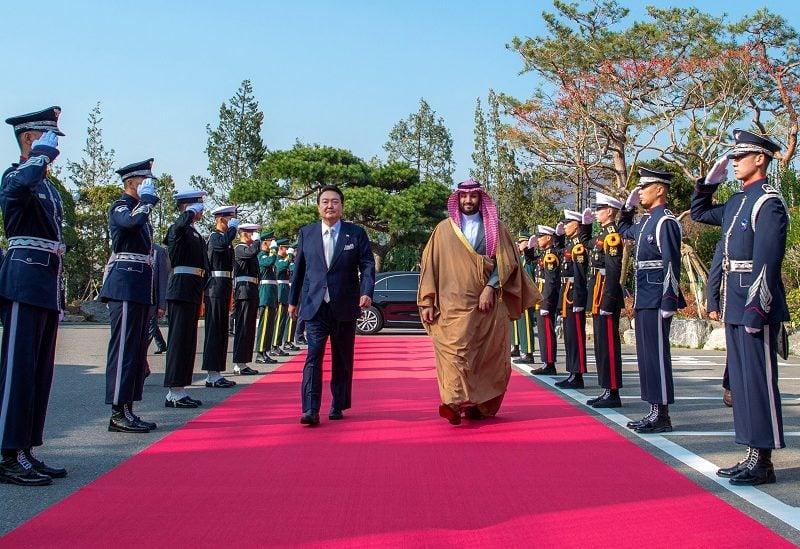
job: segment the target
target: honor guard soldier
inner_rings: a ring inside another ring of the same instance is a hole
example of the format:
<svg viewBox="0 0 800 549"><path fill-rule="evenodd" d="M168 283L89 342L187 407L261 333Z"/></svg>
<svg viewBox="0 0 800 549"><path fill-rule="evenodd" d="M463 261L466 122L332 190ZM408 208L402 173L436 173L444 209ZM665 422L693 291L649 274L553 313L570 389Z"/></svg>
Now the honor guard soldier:
<svg viewBox="0 0 800 549"><path fill-rule="evenodd" d="M300 347L296 346L294 342L299 321L299 316L297 319L293 318L289 315L287 322L287 327L285 339L284 349L291 351L301 351ZM295 264L295 253L298 243L289 244L287 251L287 258L289 261L289 272L290 280L289 287L291 287L291 280Z"/></svg>
<svg viewBox="0 0 800 549"><path fill-rule="evenodd" d="M720 321L720 296L722 277L723 240L720 240L715 247L715 252L709 269L707 281L707 293L706 310L710 319L714 321ZM730 390L729 373L726 357L726 366L723 373L722 383L723 391L723 402L727 407L732 407L732 394Z"/></svg>
<svg viewBox="0 0 800 549"><path fill-rule="evenodd" d="M583 213L570 210L564 210L565 217L562 221L564 225L565 236L558 239L557 249L561 249L562 256L561 269L561 287L559 299L559 312L562 317L566 366L569 376L554 385L567 389L584 388L583 375L587 370L585 322L586 318L588 254L586 246L591 238L593 215L591 209L586 208Z"/></svg>
<svg viewBox="0 0 800 549"><path fill-rule="evenodd" d="M215 221L215 228L208 237L206 251L209 262L210 276L207 280L204 291L205 317L205 334L202 369L208 373L204 384L210 388L228 388L237 384L233 381L224 378L221 374L226 368L228 345L228 323L233 287L233 275L234 253L232 242L236 238L239 221L235 218L236 206L224 205L212 210Z"/></svg>
<svg viewBox="0 0 800 549"><path fill-rule="evenodd" d="M256 345L257 356L256 363L265 364L278 363L268 353L271 349L277 311L277 298L278 290L275 272L275 263L277 259L277 244L273 247L269 246L274 239L274 235L272 231L261 233L261 250L258 255L259 273L259 320L257 328Z"/></svg>
<svg viewBox="0 0 800 549"><path fill-rule="evenodd" d="M781 323L789 318L781 272L789 223L787 209L778 191L767 182L767 167L780 147L766 138L744 130L735 130L734 135L736 143L729 155L716 163L706 177L697 182L691 205L692 220L722 227L722 275L720 295L720 316L725 323L729 379L734 405L735 442L748 446L745 459L730 467L720 469L717 474L737 485L756 485L775 482L776 478L771 458L772 449L785 447L780 396L778 385L777 336ZM733 159L734 176L743 183L742 190L731 197L723 204L715 205L712 200L715 191L727 178L728 159Z"/></svg>
<svg viewBox="0 0 800 549"><path fill-rule="evenodd" d="M599 408L616 408L622 406L619 391L623 387L621 344L619 325L621 311L624 306L624 296L621 283L623 243L617 228L616 218L622 206L622 202L601 192L596 192L595 203L595 214L600 230L588 247L589 261L587 306L592 313L594 349L598 376L598 383L603 392L598 396L588 400L586 404Z"/></svg>
<svg viewBox="0 0 800 549"><path fill-rule="evenodd" d="M56 338L60 314L64 307L63 258L65 248L62 235L63 209L61 198L56 187L47 177L47 167L58 155L58 136L63 136L57 125L60 107L52 107L38 112L10 118L5 121L12 126L20 149L20 163L15 163L4 172L0 184L0 206L9 249L0 269L0 317L4 326L0 359L0 443L3 451L0 466L0 482L31 486L52 484L52 478L66 477L66 469L48 466L32 454L32 447L43 445L43 432L53 374Z"/></svg>
<svg viewBox="0 0 800 549"><path fill-rule="evenodd" d="M191 385L197 346L197 331L204 289L209 268L205 241L195 227L195 223L202 219L204 191L190 190L176 193L174 197L180 214L177 219L169 228L164 242L167 246L172 269L167 292L168 320L169 326L164 387L169 388L165 401L165 408L197 408L202 402L189 396L184 387Z"/></svg>
<svg viewBox="0 0 800 549"><path fill-rule="evenodd" d="M557 342L555 328L556 316L560 286L560 260L554 247L555 228L538 224L536 233L537 245L541 251L536 273L536 281L543 299L537 306L539 310L539 316L537 320L540 357L544 365L532 371L533 375L553 375L557 373L555 363L557 356Z"/></svg>
<svg viewBox="0 0 800 549"><path fill-rule="evenodd" d="M627 199L620 218L619 229L621 237L635 242L634 264L636 281L634 299L636 347L642 400L651 404L650 412L640 420L629 422L627 426L641 433L655 433L673 431L667 406L675 401L669 337L672 317L677 310L686 306L679 284L681 263L680 249L682 234L680 223L666 207L667 194L672 177L672 173L639 168L640 182ZM635 208L640 202L647 213L634 223Z"/></svg>
<svg viewBox="0 0 800 549"><path fill-rule="evenodd" d="M534 354L535 350L535 328L536 308L532 307L524 310L520 319L512 321L512 339L513 345L512 356L521 357L513 362L517 364L535 364ZM537 262L535 243L530 233L524 231L517 234L517 243L520 254L520 264L531 279L535 281L536 266Z"/></svg>
<svg viewBox="0 0 800 549"><path fill-rule="evenodd" d="M151 211L159 200L156 193L151 159L131 164L117 170L123 182L123 193L111 206L109 214L109 228L112 241L112 254L107 265L100 299L108 305L111 318L111 335L108 348L106 376L106 403L113 407L108 429L115 432L146 433L156 428L156 423L144 421L133 413L133 401L141 401L146 374L147 320L149 309L154 303L154 282L152 240L153 231L150 220Z"/></svg>
<svg viewBox="0 0 800 549"><path fill-rule="evenodd" d="M289 356L282 346L286 336L288 324L288 299L290 291L291 269L291 262L288 256L289 241L286 237L276 240L278 247L275 269L278 287L278 305L275 331L273 335L272 348L272 354L280 356Z"/></svg>
<svg viewBox="0 0 800 549"><path fill-rule="evenodd" d="M259 269L257 256L260 251L260 241L259 226L255 224L242 224L238 226L240 242L234 247L234 313L236 320L233 353L234 373L241 375L254 375L260 372L247 365L252 361L256 332L256 318L259 302Z"/></svg>

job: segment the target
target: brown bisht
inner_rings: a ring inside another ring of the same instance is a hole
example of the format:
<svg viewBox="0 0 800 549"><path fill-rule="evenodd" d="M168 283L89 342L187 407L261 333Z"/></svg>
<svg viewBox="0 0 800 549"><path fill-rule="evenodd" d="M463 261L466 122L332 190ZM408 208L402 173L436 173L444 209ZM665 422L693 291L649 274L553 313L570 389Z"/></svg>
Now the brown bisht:
<svg viewBox="0 0 800 549"><path fill-rule="evenodd" d="M510 357L511 352L509 322L521 317L523 311L539 302L541 295L531 279L520 265L517 248L509 231L502 223L498 223L495 257L477 254L454 221L450 217L437 224L424 250L421 265L421 276L417 302L420 307L432 306L434 310L434 322L424 325L434 344L441 403L461 409L477 405L482 415L493 416L499 410L511 374ZM479 297L496 266L498 270L500 286L496 292L494 305L488 313L479 311Z"/></svg>

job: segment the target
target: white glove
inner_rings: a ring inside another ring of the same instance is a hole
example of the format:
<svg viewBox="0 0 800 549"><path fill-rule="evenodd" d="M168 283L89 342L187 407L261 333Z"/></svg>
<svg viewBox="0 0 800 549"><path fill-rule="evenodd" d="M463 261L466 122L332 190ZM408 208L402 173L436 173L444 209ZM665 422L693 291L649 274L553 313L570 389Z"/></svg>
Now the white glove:
<svg viewBox="0 0 800 549"><path fill-rule="evenodd" d="M599 309L599 314L602 316L611 316L612 314L613 313L602 309Z"/></svg>
<svg viewBox="0 0 800 549"><path fill-rule="evenodd" d="M547 316L549 315L549 311L545 309L540 309L540 316Z"/></svg>
<svg viewBox="0 0 800 549"><path fill-rule="evenodd" d="M191 211L196 215L203 212L204 208L204 204L202 203L195 203L188 206L187 206L186 210Z"/></svg>
<svg viewBox="0 0 800 549"><path fill-rule="evenodd" d="M636 186L631 192L626 200L625 205L625 209L632 209L636 207L639 203L640 199L639 195L640 187Z"/></svg>
<svg viewBox="0 0 800 549"><path fill-rule="evenodd" d="M584 311L584 307L573 307L573 312L579 313Z"/></svg>
<svg viewBox="0 0 800 549"><path fill-rule="evenodd" d="M55 133L51 131L47 131L32 143L32 149L38 146L44 146L53 148L58 149L58 137Z"/></svg>
<svg viewBox="0 0 800 549"><path fill-rule="evenodd" d="M708 184L719 185L727 180L727 168L729 160L726 155L716 161L716 162L706 176L705 181Z"/></svg>
<svg viewBox="0 0 800 549"><path fill-rule="evenodd" d="M278 247L277 240L273 239L270 243L269 248L272 248L277 249Z"/></svg>
<svg viewBox="0 0 800 549"><path fill-rule="evenodd" d="M228 228L232 228L235 229L239 226L240 222L237 218L231 218L228 222Z"/></svg>
<svg viewBox="0 0 800 549"><path fill-rule="evenodd" d="M747 326L745 326L745 329L748 334L756 334L762 331L761 330L760 328L754 328Z"/></svg>
<svg viewBox="0 0 800 549"><path fill-rule="evenodd" d="M556 225L555 230L555 234L560 236L565 234L564 222L560 222Z"/></svg>
<svg viewBox="0 0 800 549"><path fill-rule="evenodd" d="M156 196L155 186L154 182L152 178L146 178L138 185L137 192L140 197L147 195L155 197Z"/></svg>
<svg viewBox="0 0 800 549"><path fill-rule="evenodd" d="M661 314L662 319L667 319L673 316L676 313L673 311L667 311L663 310L662 309Z"/></svg>
<svg viewBox="0 0 800 549"><path fill-rule="evenodd" d="M295 249L290 247L287 251L287 254L292 255L294 255L295 251Z"/></svg>
<svg viewBox="0 0 800 549"><path fill-rule="evenodd" d="M584 225L591 224L593 223L594 219L594 213L592 209L587 207L582 213L582 221Z"/></svg>
<svg viewBox="0 0 800 549"><path fill-rule="evenodd" d="M532 249L537 247L538 245L538 241L536 236L533 235L529 238L528 243L528 248Z"/></svg>
<svg viewBox="0 0 800 549"><path fill-rule="evenodd" d="M257 242L261 240L261 236L259 232L258 231L254 231L252 234L252 240Z"/></svg>

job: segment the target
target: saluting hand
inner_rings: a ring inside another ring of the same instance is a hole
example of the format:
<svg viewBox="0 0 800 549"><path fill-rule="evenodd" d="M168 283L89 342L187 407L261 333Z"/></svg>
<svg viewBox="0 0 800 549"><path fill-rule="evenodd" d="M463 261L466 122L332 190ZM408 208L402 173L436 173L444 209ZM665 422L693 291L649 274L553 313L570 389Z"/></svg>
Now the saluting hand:
<svg viewBox="0 0 800 549"><path fill-rule="evenodd" d="M727 168L729 160L726 155L719 159L718 159L706 176L705 181L708 184L719 185L727 180Z"/></svg>
<svg viewBox="0 0 800 549"><path fill-rule="evenodd" d="M639 193L641 187L637 186L631 192L626 200L625 205L625 209L632 209L636 207L640 202L640 198Z"/></svg>

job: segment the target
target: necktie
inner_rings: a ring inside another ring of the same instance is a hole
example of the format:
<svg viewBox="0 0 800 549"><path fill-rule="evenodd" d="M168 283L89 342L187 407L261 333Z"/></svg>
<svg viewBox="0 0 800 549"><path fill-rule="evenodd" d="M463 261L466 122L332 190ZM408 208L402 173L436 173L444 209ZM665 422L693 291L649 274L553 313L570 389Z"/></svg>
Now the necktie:
<svg viewBox="0 0 800 549"><path fill-rule="evenodd" d="M325 243L325 255L326 261L328 268L331 265L334 253L334 243L335 241L334 236L334 232L335 232L333 228L329 228L326 232L327 236Z"/></svg>

